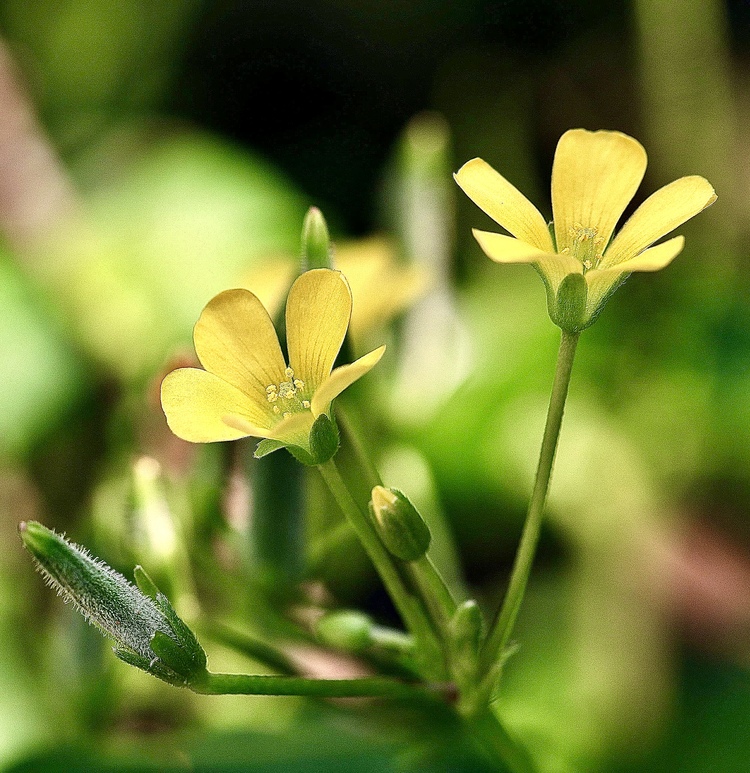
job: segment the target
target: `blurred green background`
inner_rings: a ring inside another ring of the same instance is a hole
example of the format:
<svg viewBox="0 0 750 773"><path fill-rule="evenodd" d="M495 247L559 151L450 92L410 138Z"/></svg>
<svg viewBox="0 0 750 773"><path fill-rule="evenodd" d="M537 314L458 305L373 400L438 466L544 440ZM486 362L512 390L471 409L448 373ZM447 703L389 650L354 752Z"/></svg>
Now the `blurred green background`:
<svg viewBox="0 0 750 773"><path fill-rule="evenodd" d="M0 5L0 558L0 765L7 770L223 770L292 771L474 770L478 764L444 728L405 723L384 705L344 709L281 698L197 698L122 667L93 632L44 588L14 533L20 519L34 518L63 531L127 573L148 549L131 536L139 496L132 463L144 453L157 458L184 543L183 558L203 614L253 630L265 613L236 589L256 582L246 546L247 522L225 495L233 450L187 447L169 435L158 404L158 381L168 369L191 358L190 330L205 303L219 290L249 282L270 259L297 257L302 217L311 203L323 208L337 242L386 233L401 261L418 265L430 278L425 297L374 339L392 342L388 360L345 403L371 431L385 480L401 487L446 524L443 564L450 573L457 550L469 585L491 611L499 600L515 550L534 470L558 336L546 315L543 287L529 267L498 267L483 257L469 230L491 222L455 189L449 174L474 155L489 161L550 216L548 177L557 138L570 127L619 129L640 139L649 153L649 170L635 203L678 176L701 173L716 187L719 202L686 226L687 249L667 271L630 278L580 344L537 568L517 632L520 650L508 665L498 710L547 771L747 771L750 749L750 276L745 246L748 229L750 4L742 0L578 0L329 0L250 2L183 0L62 0L53 4L3 0ZM322 580L339 604L360 605L393 624L394 615L362 557L345 548L307 569L307 580ZM206 640L210 662L218 668L254 668L235 652ZM326 518L308 506L308 535L324 530Z"/></svg>

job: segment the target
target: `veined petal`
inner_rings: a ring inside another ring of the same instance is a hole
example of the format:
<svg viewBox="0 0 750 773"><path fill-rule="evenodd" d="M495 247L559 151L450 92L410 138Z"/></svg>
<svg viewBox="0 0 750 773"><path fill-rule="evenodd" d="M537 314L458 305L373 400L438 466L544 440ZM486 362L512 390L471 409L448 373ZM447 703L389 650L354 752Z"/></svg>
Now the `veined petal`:
<svg viewBox="0 0 750 773"><path fill-rule="evenodd" d="M638 272L654 272L667 266L683 249L685 240L683 236L677 236L661 244L644 251L635 257L621 262L611 267L589 271L586 275L588 280L594 280L600 277L609 276L615 276L623 273Z"/></svg>
<svg viewBox="0 0 750 773"><path fill-rule="evenodd" d="M305 381L306 390L315 391L329 375L344 339L350 319L352 304L351 292L342 272L327 269L316 269L303 273L293 284L288 297L286 311L286 331L290 367L295 371L295 377Z"/></svg>
<svg viewBox="0 0 750 773"><path fill-rule="evenodd" d="M633 257L660 238L690 219L715 201L716 195L713 188L707 180L699 176L687 176L679 179L661 188L647 198L626 222L604 254L601 264L603 268L614 266Z"/></svg>
<svg viewBox="0 0 750 773"><path fill-rule="evenodd" d="M499 263L535 263L542 257L555 255L553 250L542 250L520 239L496 233L472 229L473 234L485 254L493 260Z"/></svg>
<svg viewBox="0 0 750 773"><path fill-rule="evenodd" d="M232 289L220 293L207 304L194 329L194 340L196 352L204 368L243 392L258 405L261 413L256 412L255 421L259 421L261 415L270 413L270 406L267 400L266 387L272 384L277 384L284 379L285 364L273 324L265 308L254 294L244 289Z"/></svg>
<svg viewBox="0 0 750 773"><path fill-rule="evenodd" d="M555 250L544 218L537 208L517 189L482 159L476 158L464 164L454 177L459 186L483 211L514 236L540 250L550 252Z"/></svg>
<svg viewBox="0 0 750 773"><path fill-rule="evenodd" d="M353 362L336 368L320 386L312 397L311 406L312 415L315 418L328 411L331 402L348 387L372 369L380 361L387 347L383 345Z"/></svg>
<svg viewBox="0 0 750 773"><path fill-rule="evenodd" d="M211 442L237 439L249 435L264 437L268 435L267 418L250 397L214 374L195 368L182 368L169 373L162 382L161 399L169 427L176 436L191 442ZM242 430L228 425L222 419L229 415L236 415L248 423Z"/></svg>
<svg viewBox="0 0 750 773"><path fill-rule="evenodd" d="M647 163L646 151L638 141L620 132L608 131L592 132L580 129L566 131L560 139L555 154L552 173L552 208L558 252L572 248L576 229L596 229L596 236L604 250L621 215L633 197L644 175Z"/></svg>

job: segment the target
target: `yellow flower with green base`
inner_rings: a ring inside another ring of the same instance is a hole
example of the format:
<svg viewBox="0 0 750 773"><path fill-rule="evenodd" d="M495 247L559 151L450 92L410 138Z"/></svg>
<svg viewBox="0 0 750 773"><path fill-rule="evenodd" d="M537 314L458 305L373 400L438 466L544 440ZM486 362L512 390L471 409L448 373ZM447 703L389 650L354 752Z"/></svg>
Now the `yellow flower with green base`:
<svg viewBox="0 0 750 773"><path fill-rule="evenodd" d="M466 163L455 176L457 183L479 207L512 235L506 235L473 229L473 233L485 253L498 263L530 263L536 268L546 285L549 313L554 323L568 332L579 332L592 324L611 295L630 273L656 271L668 265L682 250L685 238L678 236L656 246L651 245L716 201L714 188L701 176L682 177L658 190L642 203L613 238L615 227L643 179L647 163L646 152L638 141L620 132L573 129L562 135L555 153L551 182L553 221L550 227L538 209L517 189L483 160L476 158Z"/></svg>
<svg viewBox="0 0 750 773"><path fill-rule="evenodd" d="M209 301L194 329L194 347L203 368L182 368L169 373L162 383L162 404L169 426L176 435L191 442L211 442L237 439L249 436L264 439L255 454L259 456L285 446L306 464L319 464L334 454L338 443L330 405L338 395L377 364L386 349L383 345L352 363L333 368L349 324L352 307L351 291L342 273L328 269L316 269L303 273L290 288L286 309L286 335L289 363L285 361L273 323L266 309L253 293L244 289L226 290Z"/></svg>

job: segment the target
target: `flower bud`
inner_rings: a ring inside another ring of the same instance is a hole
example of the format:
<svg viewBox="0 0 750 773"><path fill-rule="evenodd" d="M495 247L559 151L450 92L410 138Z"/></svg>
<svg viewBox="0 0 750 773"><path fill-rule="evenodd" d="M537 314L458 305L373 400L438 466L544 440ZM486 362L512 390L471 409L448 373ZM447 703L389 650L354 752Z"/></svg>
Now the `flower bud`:
<svg viewBox="0 0 750 773"><path fill-rule="evenodd" d="M175 523L166 498L161 476L161 467L158 461L152 457L142 456L133 463L133 489L135 509L134 515L138 554L154 571L154 567L161 569L173 566L178 557L178 544Z"/></svg>
<svg viewBox="0 0 750 773"><path fill-rule="evenodd" d="M341 610L327 613L316 623L316 632L321 641L327 645L343 650L355 652L361 651L372 644L372 634L373 624L369 616L355 610Z"/></svg>
<svg viewBox="0 0 750 773"><path fill-rule="evenodd" d="M459 684L470 682L476 675L478 668L478 656L483 634L483 618L477 602L470 598L459 605L450 621L450 643L452 666L455 678Z"/></svg>
<svg viewBox="0 0 750 773"><path fill-rule="evenodd" d="M427 552L431 539L430 531L420 514L404 494L395 489L376 486L372 489L370 507L380 536L387 549L395 556L405 561L413 561L419 559Z"/></svg>
<svg viewBox="0 0 750 773"><path fill-rule="evenodd" d="M331 249L329 233L326 222L321 211L316 207L310 207L304 220L302 236L302 271L321 268L332 268Z"/></svg>
<svg viewBox="0 0 750 773"><path fill-rule="evenodd" d="M176 614L167 600L143 571L136 571L136 575L143 583L140 589L99 559L94 558L85 550L38 523L32 521L19 524L20 538L33 557L37 568L51 587L77 608L87 620L115 642L114 652L118 658L174 685L185 685L205 670L206 657L192 632Z"/></svg>

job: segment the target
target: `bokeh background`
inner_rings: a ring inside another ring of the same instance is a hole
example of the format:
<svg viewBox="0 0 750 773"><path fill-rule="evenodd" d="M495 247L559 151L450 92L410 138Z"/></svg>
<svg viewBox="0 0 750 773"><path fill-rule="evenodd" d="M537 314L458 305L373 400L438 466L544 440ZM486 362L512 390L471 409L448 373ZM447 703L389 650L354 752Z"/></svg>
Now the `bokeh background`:
<svg viewBox="0 0 750 773"><path fill-rule="evenodd" d="M644 142L650 166L634 205L659 186L687 173L707 176L720 196L716 205L683 228L687 249L665 272L631 278L581 340L537 568L518 628L519 653L509 662L497 708L511 730L530 746L544 771L747 771L750 748L750 285L746 245L750 164L750 5L744 0L577 0L324 0L259 2L219 0L62 0L53 4L1 0L0 19L0 765L7 770L164 770L353 771L478 769L460 747L437 743L429 727L395 721L387 709L310 705L298 699L195 698L117 664L105 644L41 584L14 531L20 519L35 518L68 534L123 570L161 560L148 538L133 538L133 520L154 501L154 475L178 522L185 610L252 631L259 621L258 561L248 558L248 515L228 497L233 451L189 448L169 437L158 403L158 381L169 368L191 359L190 332L203 305L222 288L268 281L268 266L295 262L306 207L318 205L352 261L386 239L397 266L385 296L402 299L373 320L364 338L391 343L387 360L345 403L365 428L386 479L415 497L433 521L444 571L466 582L491 612L500 597L519 535L534 469L558 337L546 314L542 285L530 267L498 267L482 256L469 230L491 224L454 186L449 174L474 155L487 159L549 215L549 173L557 138L569 127L620 129ZM363 606L384 623L396 621L366 563L350 546L323 554L302 549L305 579L324 583L331 604ZM216 636L205 640L212 665L256 669ZM331 515L307 506L308 545L330 527Z"/></svg>

